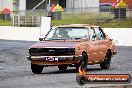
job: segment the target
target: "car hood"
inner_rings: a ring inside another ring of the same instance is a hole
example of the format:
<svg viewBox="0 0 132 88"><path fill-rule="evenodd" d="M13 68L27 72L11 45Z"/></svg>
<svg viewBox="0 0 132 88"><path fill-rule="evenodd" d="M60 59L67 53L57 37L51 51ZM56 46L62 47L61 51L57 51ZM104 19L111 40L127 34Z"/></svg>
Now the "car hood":
<svg viewBox="0 0 132 88"><path fill-rule="evenodd" d="M41 41L43 42L39 42L31 46L30 48L63 48L61 47L66 48L71 48L75 47L76 44L80 42L81 41Z"/></svg>

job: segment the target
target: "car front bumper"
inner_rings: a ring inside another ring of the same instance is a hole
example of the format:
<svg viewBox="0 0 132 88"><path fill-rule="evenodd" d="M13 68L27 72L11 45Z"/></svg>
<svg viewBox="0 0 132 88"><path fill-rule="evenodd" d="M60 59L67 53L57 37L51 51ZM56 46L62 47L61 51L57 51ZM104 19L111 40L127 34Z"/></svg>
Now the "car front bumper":
<svg viewBox="0 0 132 88"><path fill-rule="evenodd" d="M58 58L58 61L66 61L66 60L80 60L81 57L82 57L81 55L80 56L54 56ZM27 59L31 61L39 61L40 59L41 61L46 61L46 59L45 59L46 57L51 57L51 56L27 56ZM52 56L53 57L53 56Z"/></svg>

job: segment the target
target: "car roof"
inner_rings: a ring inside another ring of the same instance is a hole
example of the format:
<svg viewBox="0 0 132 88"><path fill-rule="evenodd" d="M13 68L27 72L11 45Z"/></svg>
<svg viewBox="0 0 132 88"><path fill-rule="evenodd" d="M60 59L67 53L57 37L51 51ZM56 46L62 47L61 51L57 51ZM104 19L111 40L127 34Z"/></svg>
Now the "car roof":
<svg viewBox="0 0 132 88"><path fill-rule="evenodd" d="M56 27L59 28L88 28L95 27L99 27L99 26L87 24L69 24L67 25L61 25Z"/></svg>

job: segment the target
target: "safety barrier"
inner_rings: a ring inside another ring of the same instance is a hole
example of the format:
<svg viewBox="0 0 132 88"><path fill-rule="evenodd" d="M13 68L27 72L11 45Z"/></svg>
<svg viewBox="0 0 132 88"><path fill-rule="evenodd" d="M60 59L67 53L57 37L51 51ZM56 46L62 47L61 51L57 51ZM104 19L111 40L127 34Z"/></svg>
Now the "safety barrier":
<svg viewBox="0 0 132 88"><path fill-rule="evenodd" d="M18 27L4 26L0 26L0 39L14 40L18 40L31 41L39 41L40 33L40 27ZM116 45L123 46L132 46L132 38L131 40L132 36L132 28L103 28L106 34L108 34L110 38L111 38L115 41Z"/></svg>

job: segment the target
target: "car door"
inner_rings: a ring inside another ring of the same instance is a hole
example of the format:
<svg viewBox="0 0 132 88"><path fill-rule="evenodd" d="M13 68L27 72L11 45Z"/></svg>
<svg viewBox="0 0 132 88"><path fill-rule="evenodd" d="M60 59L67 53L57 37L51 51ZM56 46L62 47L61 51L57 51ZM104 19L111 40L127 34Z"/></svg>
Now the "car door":
<svg viewBox="0 0 132 88"><path fill-rule="evenodd" d="M101 44L101 49L100 50L103 54L103 58L105 58L107 50L107 49L109 46L109 44L111 40L107 38L106 37L106 36L103 30L99 27L99 28L101 35L102 39Z"/></svg>
<svg viewBox="0 0 132 88"><path fill-rule="evenodd" d="M96 45L97 47L96 40L96 36L94 30L91 28L90 27L88 32L89 36L89 41L86 42L86 46L88 55L88 63L91 63L97 59L95 51Z"/></svg>
<svg viewBox="0 0 132 88"><path fill-rule="evenodd" d="M98 60L103 60L105 57L106 50L107 48L108 40L106 39L102 29L100 27L96 27L94 28L96 35L97 39L96 40L97 45L95 53L96 51L98 58L97 60L100 61Z"/></svg>

